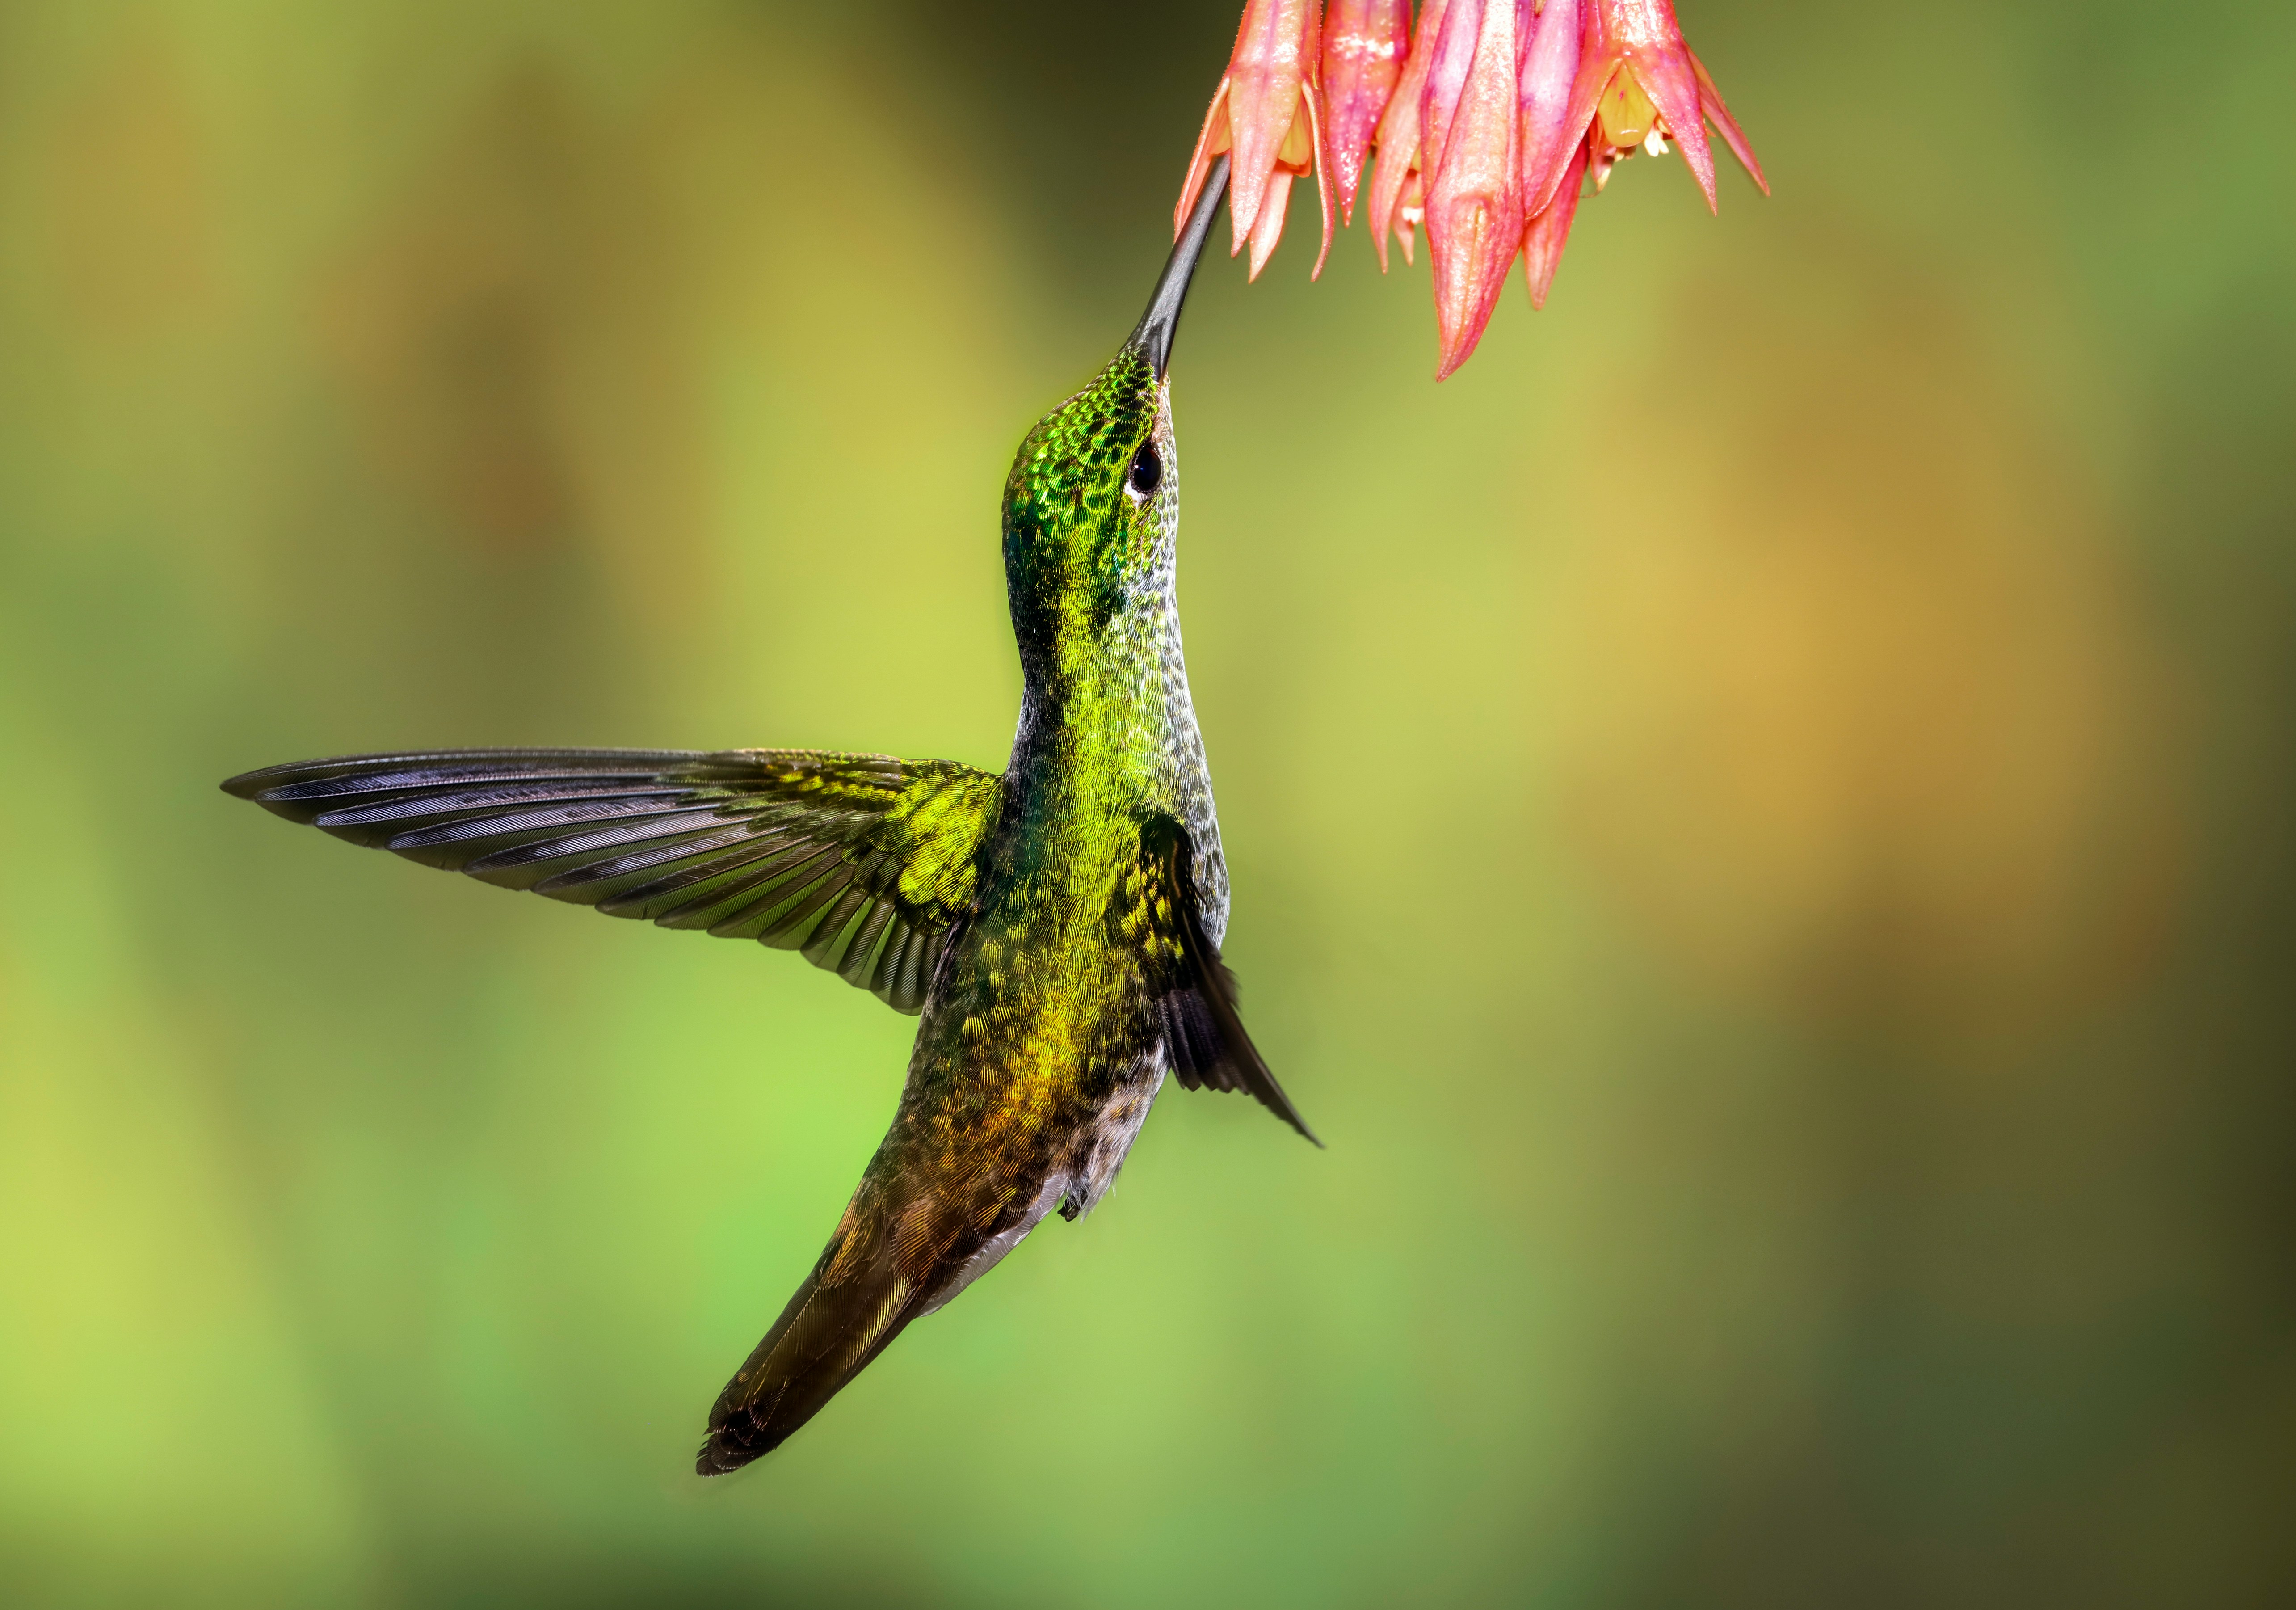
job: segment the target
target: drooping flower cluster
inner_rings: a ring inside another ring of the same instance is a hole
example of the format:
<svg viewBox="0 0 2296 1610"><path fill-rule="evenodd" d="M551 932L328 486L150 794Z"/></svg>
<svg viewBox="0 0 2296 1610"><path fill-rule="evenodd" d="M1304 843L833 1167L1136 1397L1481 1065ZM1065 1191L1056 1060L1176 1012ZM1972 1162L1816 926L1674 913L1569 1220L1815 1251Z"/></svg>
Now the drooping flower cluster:
<svg viewBox="0 0 2296 1610"><path fill-rule="evenodd" d="M1350 222L1366 157L1375 152L1368 221L1383 269L1390 233L1411 262L1417 228L1427 230L1440 340L1439 380L1455 372L1478 343L1515 259L1522 260L1534 308L1543 307L1585 186L1601 191L1617 162L1640 151L1657 155L1677 144L1710 206L1717 206L1715 164L1704 126L1710 120L1766 194L1768 189L1754 154L1705 69L1685 44L1669 0L1422 0L1415 28L1402 0L1248 0L1228 70L1215 92L1175 215L1176 230L1188 217L1216 157L1229 152L1233 253L1249 241L1255 279L1281 236L1292 180L1313 174L1323 218L1316 275L1330 251L1335 190L1342 222Z"/></svg>

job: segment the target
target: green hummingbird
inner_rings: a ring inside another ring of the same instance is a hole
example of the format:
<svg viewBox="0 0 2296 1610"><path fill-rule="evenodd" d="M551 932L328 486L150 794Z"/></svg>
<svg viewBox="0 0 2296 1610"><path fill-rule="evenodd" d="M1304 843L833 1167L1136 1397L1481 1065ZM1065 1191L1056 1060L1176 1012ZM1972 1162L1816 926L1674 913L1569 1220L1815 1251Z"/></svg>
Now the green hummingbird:
<svg viewBox="0 0 2296 1610"><path fill-rule="evenodd" d="M365 756L275 767L230 779L226 791L354 842L621 916L793 949L921 1021L898 1112L823 1254L710 1412L698 1471L731 1472L783 1443L916 1318L946 1304L1054 1212L1073 1221L1105 1195L1168 1072L1187 1088L1248 1091L1312 1141L1315 1138L1244 1032L1220 952L1230 899L1210 776L1185 677L1175 587L1179 482L1167 372L1178 315L1227 177L1223 156L1172 252L1143 318L1108 366L1027 434L1003 491L1003 557L1025 689L1009 766L1001 776L948 761L800 750L680 752L496 750Z"/></svg>

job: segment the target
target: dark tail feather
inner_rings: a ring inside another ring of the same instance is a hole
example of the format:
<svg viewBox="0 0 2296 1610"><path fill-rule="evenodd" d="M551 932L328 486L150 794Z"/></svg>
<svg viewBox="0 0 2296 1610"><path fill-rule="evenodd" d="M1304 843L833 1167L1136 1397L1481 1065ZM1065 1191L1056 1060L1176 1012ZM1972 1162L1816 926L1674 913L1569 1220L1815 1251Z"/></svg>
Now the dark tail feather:
<svg viewBox="0 0 2296 1610"><path fill-rule="evenodd" d="M909 1277L875 1213L857 1203L817 1264L714 1406L696 1468L703 1476L729 1473L769 1452L813 1417L929 1304L931 1294Z"/></svg>

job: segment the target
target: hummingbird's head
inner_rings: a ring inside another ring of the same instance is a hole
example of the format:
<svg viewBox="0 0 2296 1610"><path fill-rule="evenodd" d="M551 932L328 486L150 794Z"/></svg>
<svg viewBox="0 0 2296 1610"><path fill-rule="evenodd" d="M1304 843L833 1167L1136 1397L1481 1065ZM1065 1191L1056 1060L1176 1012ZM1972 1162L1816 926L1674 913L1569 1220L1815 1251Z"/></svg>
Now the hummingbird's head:
<svg viewBox="0 0 2296 1610"><path fill-rule="evenodd" d="M1169 594L1178 514L1177 465L1167 385L1141 352L1128 343L1087 387L1040 421L1022 444L1005 485L1004 546L1012 615L1024 664L1033 677L1095 651L1111 628L1160 604Z"/></svg>
<svg viewBox="0 0 2296 1610"><path fill-rule="evenodd" d="M1152 613L1170 603L1178 510L1177 454L1166 375L1181 305L1226 185L1227 158L1222 158L1208 181L1138 325L1111 362L1081 390L1038 422L1021 444L1006 482L1004 509L1004 542L1012 616L1025 667L1034 679L1079 656L1092 656L1113 626Z"/></svg>

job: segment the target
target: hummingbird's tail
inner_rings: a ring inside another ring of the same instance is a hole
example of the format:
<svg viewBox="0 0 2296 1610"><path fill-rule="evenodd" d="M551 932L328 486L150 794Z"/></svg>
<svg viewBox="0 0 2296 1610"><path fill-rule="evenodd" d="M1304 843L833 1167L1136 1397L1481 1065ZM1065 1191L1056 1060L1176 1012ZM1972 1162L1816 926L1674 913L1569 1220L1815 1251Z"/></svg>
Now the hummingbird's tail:
<svg viewBox="0 0 2296 1610"><path fill-rule="evenodd" d="M833 1241L822 1263L805 1280L767 1335L727 1385L709 1415L708 1437L697 1458L696 1469L702 1476L729 1473L771 1451L814 1415L895 1337L913 1316L912 1292L898 1274L882 1267L855 1272L832 1285L824 1280L841 1243Z"/></svg>
<svg viewBox="0 0 2296 1610"><path fill-rule="evenodd" d="M944 1304L1014 1246L1062 1196L1068 1181L1053 1179L1001 1212L990 1207L985 1228L969 1204L926 1188L898 1196L889 1187L902 1179L898 1171L881 1171L882 1154L865 1179L816 1265L714 1406L695 1468L703 1476L729 1473L773 1450L815 1415L913 1320Z"/></svg>

